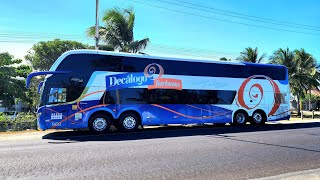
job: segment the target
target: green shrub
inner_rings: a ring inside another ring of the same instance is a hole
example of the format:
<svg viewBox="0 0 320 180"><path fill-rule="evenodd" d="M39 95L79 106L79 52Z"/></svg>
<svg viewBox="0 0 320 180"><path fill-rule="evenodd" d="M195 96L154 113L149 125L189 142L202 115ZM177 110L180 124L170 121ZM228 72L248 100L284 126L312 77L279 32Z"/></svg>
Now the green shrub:
<svg viewBox="0 0 320 180"><path fill-rule="evenodd" d="M8 117L10 116L4 115L2 112L0 115L0 131L7 131L9 130L16 131L28 129L36 129L37 126L36 117L34 114L30 113L26 113L22 112L17 115L15 119Z"/></svg>
<svg viewBox="0 0 320 180"><path fill-rule="evenodd" d="M11 118L5 114L1 112L0 113L0 131L6 131L8 127L8 126L11 122Z"/></svg>

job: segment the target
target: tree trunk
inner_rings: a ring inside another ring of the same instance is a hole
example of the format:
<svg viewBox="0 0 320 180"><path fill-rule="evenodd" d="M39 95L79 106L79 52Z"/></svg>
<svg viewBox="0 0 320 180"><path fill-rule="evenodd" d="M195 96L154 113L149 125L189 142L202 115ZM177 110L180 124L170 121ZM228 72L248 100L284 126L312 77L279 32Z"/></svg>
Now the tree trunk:
<svg viewBox="0 0 320 180"><path fill-rule="evenodd" d="M300 108L300 93L298 93L297 96L297 109L298 113L297 111L299 117L301 115Z"/></svg>
<svg viewBox="0 0 320 180"><path fill-rule="evenodd" d="M310 111L312 107L311 106L311 88L309 91L309 109Z"/></svg>

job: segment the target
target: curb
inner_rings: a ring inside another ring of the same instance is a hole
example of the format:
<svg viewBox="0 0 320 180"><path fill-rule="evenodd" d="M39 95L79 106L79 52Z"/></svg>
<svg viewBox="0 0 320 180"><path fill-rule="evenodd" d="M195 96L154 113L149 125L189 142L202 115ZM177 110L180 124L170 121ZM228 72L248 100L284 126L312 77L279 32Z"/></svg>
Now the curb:
<svg viewBox="0 0 320 180"><path fill-rule="evenodd" d="M319 169L315 169L300 171L288 173L278 175L274 176L260 178L254 179L257 180L276 180L274 179L281 180L296 180L300 179L307 180L316 180L320 179L320 167Z"/></svg>

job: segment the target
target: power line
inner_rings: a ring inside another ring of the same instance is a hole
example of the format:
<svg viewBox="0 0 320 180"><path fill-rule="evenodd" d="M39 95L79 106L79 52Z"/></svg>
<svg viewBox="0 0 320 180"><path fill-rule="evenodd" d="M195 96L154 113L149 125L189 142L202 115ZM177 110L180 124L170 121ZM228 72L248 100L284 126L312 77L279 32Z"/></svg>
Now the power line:
<svg viewBox="0 0 320 180"><path fill-rule="evenodd" d="M4 32L0 32L0 37L2 41L0 41L1 42L9 42L14 43L12 42L23 43L28 43L41 41L51 39L56 39L73 40L77 41L81 40L81 41L85 40L86 41L90 39L89 37L85 36L76 35L68 34L62 34L50 33L52 34L47 33L35 32L15 31L6 31Z"/></svg>
<svg viewBox="0 0 320 180"><path fill-rule="evenodd" d="M19 31L0 31L0 34L15 35L27 35L44 36L60 36L77 37L84 37L83 35L71 34L67 34L51 33L35 32Z"/></svg>
<svg viewBox="0 0 320 180"><path fill-rule="evenodd" d="M150 47L153 47L163 49L177 51L184 51L198 53L209 53L222 54L234 56L235 55L239 55L239 53L237 52L226 52L215 50L207 49L191 48L174 47L165 45L155 44L150 44Z"/></svg>
<svg viewBox="0 0 320 180"><path fill-rule="evenodd" d="M86 39L84 38L80 38L64 37L49 37L51 36L47 37L43 36L37 37L28 36L12 35L4 35L0 34L0 38L7 39L26 39L37 40L52 39L71 39L75 40Z"/></svg>
<svg viewBox="0 0 320 180"><path fill-rule="evenodd" d="M280 22L282 23L272 20L260 20L264 18L259 18L253 17L255 18L249 17L241 17L244 15L237 15L229 14L222 12L214 12L217 11L215 8L206 7L207 9L214 9L215 11L210 10L206 10L198 8L195 8L198 7L205 8L204 6L197 5L192 3L185 3L188 4L192 4L192 6L188 6L181 4L167 1L163 0L157 0L157 2L161 2L166 3L172 5L194 9L205 12L217 14L225 16L234 17L236 18L248 20L262 23L266 23L276 25L282 26L295 28L302 29L317 31L320 31L320 29L310 28L306 27L302 27L299 25L291 25L294 23L287 23ZM183 2L181 1L177 0L180 2ZM195 7L193 6L197 6ZM228 13L230 13L229 11Z"/></svg>
<svg viewBox="0 0 320 180"><path fill-rule="evenodd" d="M183 11L172 9L156 5L154 5L138 1L134 0L130 0L137 3L142 4L149 6L154 7L171 11L185 14L200 17L205 18L211 20L215 20L223 22L227 22L235 24L243 25L252 27L256 27L261 28L275 30L289 32L301 34L316 35L320 35L320 34L307 32L297 31L285 29L269 27L265 26L251 24L234 21L223 19L216 18L211 16L207 16L191 13Z"/></svg>
<svg viewBox="0 0 320 180"><path fill-rule="evenodd" d="M219 59L222 57L228 57L233 59L238 56L239 56L239 53L227 52L223 52L215 50L211 50L195 48L191 48L171 47L164 45L150 44L149 48L145 50L147 51L145 52L151 52L168 54L183 55L193 56L200 57L205 57Z"/></svg>
<svg viewBox="0 0 320 180"><path fill-rule="evenodd" d="M43 37L39 38L31 37L22 37L6 36L1 36L0 34L0 38L1 38L0 42L5 43L27 43L25 44L31 43L35 43L46 40L52 39L54 38L46 37L47 38ZM80 39L78 39L69 38L65 37L63 38L59 37L59 39L66 40L71 40L75 41Z"/></svg>
<svg viewBox="0 0 320 180"><path fill-rule="evenodd" d="M302 24L297 23L289 22L278 20L267 18L257 16L249 15L245 14L232 11L224 10L216 8L211 7L198 4L196 4L180 0L176 0L176 1L181 2L187 4L196 6L208 9L216 10L217 11L224 12L232 14L235 14L243 16L255 18L259 19L263 19L265 20L277 22L289 24L293 24L298 26L302 26L315 28L319 29L320 27L316 26L314 26Z"/></svg>
<svg viewBox="0 0 320 180"><path fill-rule="evenodd" d="M170 55L174 54L176 56L182 56L180 55L185 56L198 57L207 58L219 59L222 57L220 57L215 54L216 55L208 54L196 54L188 52L177 52L179 53L175 52L173 53L154 50L150 49L152 50L145 51L149 53L151 52L157 54L165 54Z"/></svg>
<svg viewBox="0 0 320 180"><path fill-rule="evenodd" d="M33 43L38 41L15 41L7 40L9 41L5 40L0 40L0 43L17 43L28 44Z"/></svg>

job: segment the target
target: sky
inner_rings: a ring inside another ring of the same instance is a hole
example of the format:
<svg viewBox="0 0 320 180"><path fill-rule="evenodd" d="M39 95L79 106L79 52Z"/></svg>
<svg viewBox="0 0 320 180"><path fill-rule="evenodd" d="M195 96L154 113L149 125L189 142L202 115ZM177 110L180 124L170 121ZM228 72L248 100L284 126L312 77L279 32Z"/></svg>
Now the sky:
<svg viewBox="0 0 320 180"><path fill-rule="evenodd" d="M136 14L134 32L136 41L146 37L150 38L150 45L143 51L151 55L179 56L205 58L216 60L222 57L234 60L247 47L258 47L260 54L265 53L269 58L275 50L281 48L298 49L303 48L320 62L320 1L316 0L201 0L100 0L99 14L101 18L106 10L112 8L133 8ZM34 0L30 1L20 0L5 0L0 2L0 52L8 52L19 58L23 58L34 43L43 40L52 40L56 38L80 41L87 44L94 45L94 41L86 36L86 29L95 24L95 0L58 0L52 1Z"/></svg>

